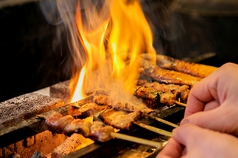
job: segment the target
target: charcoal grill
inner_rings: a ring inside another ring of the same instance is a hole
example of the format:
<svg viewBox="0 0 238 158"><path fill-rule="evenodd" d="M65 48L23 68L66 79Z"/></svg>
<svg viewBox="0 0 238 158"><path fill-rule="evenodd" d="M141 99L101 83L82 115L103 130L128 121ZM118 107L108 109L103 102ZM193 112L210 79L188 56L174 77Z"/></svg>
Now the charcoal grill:
<svg viewBox="0 0 238 158"><path fill-rule="evenodd" d="M57 83L61 80L69 79L70 74L59 72L59 64L62 71L65 71L61 63L67 58L66 55L58 52L68 52L63 50L65 42L55 44L61 46L55 50L51 48L51 39L55 33L55 27L48 24L42 16L39 7L36 3L26 3L28 4L6 7L8 6L1 6L2 19L2 24L1 28L2 32L1 42L2 54L1 71L4 77L1 78L2 87L1 85L0 100L2 101L18 95ZM197 22L191 17L192 24L184 25L188 33L186 35L193 37L194 31L188 32L191 27L196 26L198 33L203 32L204 28L202 24L211 20L216 22L212 25L215 29L214 33L220 37L215 36L207 43L204 50L203 46L205 34L200 34L203 38L192 43L187 36L182 36L182 40L178 39L173 40L167 36L165 26L167 18L164 23L164 19L160 15L155 25L158 29L158 35L155 42L159 44L156 48L160 51L160 43L164 44L163 51L172 56L176 56L185 60L212 65L219 66L223 63L229 61L222 58L227 55L228 50L230 56L237 62L237 56L233 57L237 49L235 44L231 47L223 44L234 43L226 41L236 41L225 35L227 31L226 27L218 28L217 22L230 26L237 26L236 17L230 18L225 17L219 18L210 17L208 18L204 17ZM7 157L12 155L19 148L30 153L29 158L35 150L36 152L46 146L51 150L64 141L66 136L61 134L53 134L47 130L44 121L35 114L34 116L23 118L20 122L14 123L9 122L0 127L0 157ZM114 139L104 143L95 143L69 154L65 157L118 157L129 151L134 151L141 148L148 153L146 157L153 157L161 150L151 147L147 147L122 140ZM175 123L179 123L183 116L184 108L178 105L155 112L156 116ZM134 125L130 131L124 132L126 134L148 139L156 139L156 141L166 141L168 138L151 132ZM166 130L171 131L171 127L144 117L141 121L146 123ZM148 6L148 11L152 11L149 6L156 6L153 10L160 11L162 7L157 8L157 3L168 3L172 1L156 1L152 0ZM61 107L53 109L65 115L69 112L70 103ZM179 46L188 46L190 51L194 46L194 50L198 56L194 57L192 52L191 59L186 48L177 48L177 44L179 40ZM49 69L51 66L53 72L58 72L54 74L45 74L45 70ZM179 14L182 18L186 17L184 21L187 21L188 16ZM236 35L237 31L232 30L230 34ZM45 112L40 115L48 115L51 111ZM44 52L54 52L51 54L46 56ZM13 21L20 25L14 25L9 21ZM31 74L28 72L36 72L39 74ZM42 66L42 62L49 63ZM39 72L39 65L43 68ZM214 39L220 40L215 40L215 46L213 46ZM19 80L14 80L17 75ZM33 39L32 35L32 31L35 35ZM7 67L10 62L11 67ZM32 61L28 64L30 58ZM163 33L161 38L160 33ZM196 48L202 45L201 48ZM56 61L56 54L58 60ZM229 23L227 24L227 18Z"/></svg>
<svg viewBox="0 0 238 158"><path fill-rule="evenodd" d="M24 141L31 139L31 138L48 131L44 121L41 117L46 116L55 111L59 112L64 115L67 115L74 104L80 105L82 102L85 103L85 100L74 103L68 104L33 117L22 121L15 125L6 126L0 130L0 148L2 148L2 153L4 148L9 148L9 146L16 146L17 142ZM146 157L148 157L156 154L162 149L160 148L150 147L122 140L117 139L113 139L103 143L96 142L92 144L67 155L65 157L116 157L124 154L130 150L134 150L134 151L138 148L144 148L142 152L147 152ZM175 105L175 106L158 111L153 114L156 116L162 118L175 123L179 123L183 116L184 108L180 106ZM141 128L135 125L128 131L121 132L122 133L142 138L147 139L159 141L163 142L167 140L168 138L164 136L156 134ZM172 127L157 122L148 118L142 118L141 122L162 128L166 130L171 131ZM48 139L53 139L51 138L45 138ZM4 157L4 154L1 155ZM38 148L36 148L36 152ZM44 136L47 137L47 135Z"/></svg>

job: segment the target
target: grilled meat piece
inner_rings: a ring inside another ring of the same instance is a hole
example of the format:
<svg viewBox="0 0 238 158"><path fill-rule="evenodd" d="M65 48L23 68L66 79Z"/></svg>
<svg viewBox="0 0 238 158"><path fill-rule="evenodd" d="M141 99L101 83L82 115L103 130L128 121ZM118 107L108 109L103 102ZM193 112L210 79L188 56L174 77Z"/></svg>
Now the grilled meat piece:
<svg viewBox="0 0 238 158"><path fill-rule="evenodd" d="M110 134L112 132L114 132L114 128L111 126L105 126L103 122L98 121L94 121L92 125L90 127L90 137L94 140L101 141L99 142L104 142L110 140L112 138Z"/></svg>
<svg viewBox="0 0 238 158"><path fill-rule="evenodd" d="M71 133L75 132L77 133L81 133L86 137L88 137L90 134L90 129L89 129L92 124L91 122L86 121L79 119L74 119L73 121L67 124L63 130L63 133Z"/></svg>
<svg viewBox="0 0 238 158"><path fill-rule="evenodd" d="M114 103L110 97L106 95L105 95L101 94L103 95L99 95L95 97L94 98L94 102L100 105L106 105L110 108L113 108L117 110L128 111L126 112L141 111L143 113L148 113L146 114L153 112L153 110L148 108L147 106L141 103L142 102L138 100L138 97L136 102L135 100L135 103L130 103L116 102Z"/></svg>
<svg viewBox="0 0 238 158"><path fill-rule="evenodd" d="M151 77L155 80L159 82L165 83L176 84L183 85L187 85L192 86L199 82L201 79L201 78L189 75L184 73L171 70L163 69L158 66L152 64L148 61L143 61L143 65L141 69L140 67L140 72Z"/></svg>
<svg viewBox="0 0 238 158"><path fill-rule="evenodd" d="M190 89L189 91L189 86L185 85L179 86L181 85L167 84L161 84L157 82L150 83L145 81L139 80L137 86L138 84L138 87L134 94L136 96L143 99L145 101L146 101L149 107L152 108L157 105L165 104L169 106L175 104L175 101L180 100L178 101L186 102Z"/></svg>
<svg viewBox="0 0 238 158"><path fill-rule="evenodd" d="M91 133L89 133L89 128L91 124L90 122L79 119L74 119L72 115L68 115L64 116L59 113L54 111L47 117L45 121L47 126L49 130L59 133L67 133L78 132L83 134L86 136L87 136Z"/></svg>
<svg viewBox="0 0 238 158"><path fill-rule="evenodd" d="M108 124L116 128L122 129L125 130L129 130L134 121L138 120L142 115L142 112L140 111L136 111L128 113L129 112L114 110L116 109L108 109L101 113L99 117L107 124Z"/></svg>
<svg viewBox="0 0 238 158"><path fill-rule="evenodd" d="M60 113L56 112L52 112L52 114L47 117L45 121L47 126L49 129L50 130L55 132L68 134L69 133L74 133L74 132L83 134L86 137L90 137L94 140L95 140L103 142L108 140L111 139L110 133L115 131L113 127L108 125L104 125L103 122L96 121L92 122L93 123L83 120L79 119L75 119L70 115L62 116Z"/></svg>
<svg viewBox="0 0 238 158"><path fill-rule="evenodd" d="M106 105L111 107L112 105L113 107L113 101L108 95L104 94L100 94L96 96L94 96L94 102L99 105Z"/></svg>
<svg viewBox="0 0 238 158"><path fill-rule="evenodd" d="M85 118L93 115L96 113L97 113L105 109L106 108L108 107L105 105L99 105L95 103L87 103L81 106L77 106L76 108L73 108L73 110L71 110L70 114L74 116L75 117Z"/></svg>
<svg viewBox="0 0 238 158"><path fill-rule="evenodd" d="M138 97L143 98L143 99L148 105L148 107L152 108L156 106L157 105L165 104L169 105L173 105L175 101L174 96L173 94L169 93L159 92L153 89L154 88L148 88L140 87L135 91L135 95Z"/></svg>
<svg viewBox="0 0 238 158"><path fill-rule="evenodd" d="M74 120L74 118L70 115L65 116L67 117L63 117L63 115L55 111L53 111L46 119L45 121L47 126L49 129L54 131L58 133L62 133L60 132L63 131L67 124L68 124Z"/></svg>

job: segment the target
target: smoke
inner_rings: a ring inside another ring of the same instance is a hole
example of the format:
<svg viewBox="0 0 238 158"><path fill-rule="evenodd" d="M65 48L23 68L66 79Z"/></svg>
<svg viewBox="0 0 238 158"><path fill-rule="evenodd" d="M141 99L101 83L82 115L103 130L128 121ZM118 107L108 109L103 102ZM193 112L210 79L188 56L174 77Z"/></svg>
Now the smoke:
<svg viewBox="0 0 238 158"><path fill-rule="evenodd" d="M93 39L93 45L99 46L100 36L97 35L102 32L99 27L105 28L102 24L106 21L109 22L105 36L105 46L107 46L107 36L110 36L110 22L109 17L110 15L109 0L41 0L40 5L41 9L46 19L50 24L59 26L57 33L56 41L61 41L62 32L66 33L66 39L68 46L70 55L72 70L76 72L82 69L87 61L88 54L85 51L85 45L83 42L82 35L78 27L82 27L84 32L85 38ZM157 53L163 53L163 47L164 47L162 39L170 40L176 37L178 33L174 32L170 33L170 27L171 21L169 21L170 15L165 6L157 1L151 1L141 0L140 2L146 18L152 30L154 37L154 43ZM94 54L96 61L94 60L95 65L92 70L98 69L91 74L87 76L86 81L87 88L91 91L103 89L106 89L112 96L120 101L121 99L130 100L131 95L125 94L125 90L121 90L123 86L124 82L120 83L113 80L108 73L104 72L111 68L107 65L112 65L112 63L108 62L104 66L99 59L102 58L100 54ZM133 46L133 42L139 33L133 30L127 33L129 34L133 32L132 37L127 38L129 47L128 48ZM143 52L146 47L143 42L142 42L137 52ZM121 33L119 37L123 37L126 32L123 27L119 29L121 30L117 32ZM128 0L122 2L131 6L135 0ZM77 12L80 12L80 24L77 23ZM135 23L131 28L140 26L140 19L139 23ZM142 35L141 41L143 41L146 35ZM119 49L122 46L119 41ZM93 30L99 30L98 32L94 32ZM93 51L97 53L98 49ZM131 13L129 9L127 13ZM92 32L96 34L94 37ZM131 49L126 49L127 51Z"/></svg>
<svg viewBox="0 0 238 158"><path fill-rule="evenodd" d="M80 40L81 37L78 31L76 23L76 10L79 1L80 3L80 12L82 12L82 18L84 25L85 29L92 30L107 18L108 18L108 8L107 4L105 0L49 0L41 0L40 3L40 7L46 19L49 24L58 26L55 41L56 44L62 42L62 34L66 34L66 39L68 46L73 72L74 71L80 70L85 63L87 57ZM95 15L99 15L96 18Z"/></svg>
<svg viewBox="0 0 238 158"><path fill-rule="evenodd" d="M67 32L67 39L68 47L70 50L70 54L73 65L76 69L81 69L85 62L87 58L81 43L80 42L80 35L77 31L76 25L75 14L77 7L78 2L80 2L80 8L85 29L93 29L109 17L108 7L108 0L41 0L40 5L41 9L45 17L49 24L56 25L60 26L58 28L56 40L60 41L61 37L62 31ZM141 5L145 15L153 33L154 43L153 43L157 53L161 54L165 54L168 48L168 43L177 39L184 33L184 30L179 16L175 14L169 9L170 1L157 1L153 0L149 1L145 0L140 0ZM64 23L64 29L60 24ZM131 3L131 1L126 1L127 3Z"/></svg>

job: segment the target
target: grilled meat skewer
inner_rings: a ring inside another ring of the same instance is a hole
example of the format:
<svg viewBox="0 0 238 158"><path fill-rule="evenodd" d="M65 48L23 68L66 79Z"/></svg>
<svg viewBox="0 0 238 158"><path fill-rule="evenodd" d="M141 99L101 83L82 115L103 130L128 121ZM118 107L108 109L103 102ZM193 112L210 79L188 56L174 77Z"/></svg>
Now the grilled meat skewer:
<svg viewBox="0 0 238 158"><path fill-rule="evenodd" d="M201 78L197 77L191 75L176 71L164 69L159 67L160 66L154 65L148 61L144 60L143 61L142 66L139 70L141 73L147 75L151 77L155 80L162 83L176 84L180 85L184 85L193 86L201 80Z"/></svg>
<svg viewBox="0 0 238 158"><path fill-rule="evenodd" d="M150 83L146 81L142 80L139 80L137 84L138 86L139 87L135 90L134 95L138 97L138 98L142 98L147 104L150 108L154 108L155 106L163 104L169 106L171 106L178 102L186 102L190 89L189 91L189 86L185 85L165 84L161 84L157 82L154 82Z"/></svg>
<svg viewBox="0 0 238 158"><path fill-rule="evenodd" d="M139 110L133 110L138 108L127 108L126 107L126 111L116 108L112 108L112 106L108 106L104 104L111 103L109 96L103 95L98 96L100 97L96 97L95 96L94 101L98 103L85 103L85 105L81 105L72 104L72 107L68 114L75 116L73 117L78 118L85 118L90 116L94 116L103 120L104 120L105 118L109 125L110 123L110 115L106 115L111 113L111 116L113 116L113 113L117 113L119 115L118 117L127 118L127 115L140 119L139 118L144 116L150 116L152 112L154 112L155 111L150 108L146 108L150 110L144 110L144 108L143 107L141 111ZM165 92L171 92L171 91L176 94L176 97L181 97L181 95L184 96L189 92L188 86L184 85L185 86L173 85L162 85L156 82L152 83L149 83L143 80L139 80L138 84L136 85L147 87L151 87L157 89L153 91L159 90ZM116 121L114 121L115 126L114 127L122 129L129 129L129 127L134 123L129 121L131 118L127 119L129 120L124 121L123 128L122 125L117 125L116 120L119 120L111 118ZM171 126L171 123L165 120L161 119L153 119L155 120ZM155 99L152 96L151 100L152 100L154 104L157 104ZM141 93L137 93L138 97L140 97ZM177 102L172 100L173 103L179 103ZM153 106L148 104L147 106ZM168 102L172 102L171 101L168 100ZM167 99L171 99L169 98L164 98ZM136 105L132 106L136 107ZM124 116L122 117L122 115L126 115ZM134 119L135 121L138 119ZM124 123L127 122L127 124ZM173 124L172 127L174 127ZM185 94L180 94L183 93ZM145 99L147 98L142 98Z"/></svg>
<svg viewBox="0 0 238 158"><path fill-rule="evenodd" d="M201 64L196 63L188 62L170 57L165 55L157 54L156 57L156 64L160 67L166 69L178 71L183 73L190 74L190 75L198 77L203 78L209 75L217 69L217 67ZM143 54L143 57L149 59L149 57L147 54Z"/></svg>
<svg viewBox="0 0 238 158"><path fill-rule="evenodd" d="M64 134L75 132L83 134L85 137L89 137L95 140L102 142L108 141L114 137L138 143L140 143L139 140L142 140L141 144L144 144L154 146L153 144L157 144L158 145L160 143L156 142L150 141L139 138L128 136L124 134L118 134L114 132L116 131L112 126L106 125L103 124L105 123L98 121L93 121L92 123L78 119L74 119L74 120L71 119L71 115L62 116L60 113L56 112L52 112L51 115L48 116L45 121L48 128L52 130L56 130L59 133L66 133ZM144 128L160 134L164 134L167 136L171 136L171 132L168 132L151 126L145 125L146 124L136 122L137 125ZM116 116L119 113L115 113ZM108 112L105 113L108 115ZM109 116L112 113L110 112ZM121 116L125 116L124 114ZM76 124L79 123L79 125Z"/></svg>
<svg viewBox="0 0 238 158"><path fill-rule="evenodd" d="M143 113L148 113L153 112L153 110L149 108L144 104L141 103L137 104L133 103L129 103L125 102L126 103L120 102L113 102L113 100L110 96L102 94L94 97L94 102L99 105L106 105L111 108L118 110L127 111L127 112L140 111ZM138 99L137 97L136 99Z"/></svg>
<svg viewBox="0 0 238 158"><path fill-rule="evenodd" d="M66 115L64 116L57 112L52 112L45 120L46 124L50 131L53 131L59 133L63 133L67 134L74 133L74 132L83 134L85 137L89 137L94 139L95 140L102 142L109 141L107 140L111 139L110 132L114 132L115 129L111 126L105 125L101 122L99 121L95 121L91 122L80 119L75 119L70 115Z"/></svg>

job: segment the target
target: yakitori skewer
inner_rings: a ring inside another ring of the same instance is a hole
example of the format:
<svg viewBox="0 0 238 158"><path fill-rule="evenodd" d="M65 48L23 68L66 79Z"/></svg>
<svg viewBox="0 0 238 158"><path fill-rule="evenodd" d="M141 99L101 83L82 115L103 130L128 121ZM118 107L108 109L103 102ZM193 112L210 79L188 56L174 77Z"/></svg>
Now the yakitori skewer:
<svg viewBox="0 0 238 158"><path fill-rule="evenodd" d="M187 105L187 104L177 101L175 101L176 104L182 106L186 107Z"/></svg>
<svg viewBox="0 0 238 158"><path fill-rule="evenodd" d="M150 114L146 115L150 118L162 123L163 123L176 128L176 127L180 126L176 124L163 119L156 117L152 115L148 115Z"/></svg>
<svg viewBox="0 0 238 158"><path fill-rule="evenodd" d="M172 137L172 133L168 131L166 131L164 130L153 126L147 125L143 123L137 122L135 122L133 123L143 128L156 133L169 137Z"/></svg>
<svg viewBox="0 0 238 158"><path fill-rule="evenodd" d="M103 142L107 141L113 138L117 138L137 143L156 147L162 147L163 145L162 143L144 139L119 133L116 133L116 129L113 127L109 125L105 125L103 122L99 121L88 122L88 120L75 119L70 115L66 115L64 116L57 112L51 112L53 113L44 119L46 119L45 121L47 126L49 130L61 133L69 134L74 132L83 134L85 137L89 137L93 139L98 141ZM134 122L138 125L144 128L155 132L164 135L171 137L171 132L169 132L150 126L140 123Z"/></svg>
<svg viewBox="0 0 238 158"><path fill-rule="evenodd" d="M114 132L111 132L110 135L114 138L116 138L129 141L134 142L140 144L151 146L155 147L160 148L166 145L167 142L165 142L163 143L150 140L140 138L136 137L123 134Z"/></svg>

